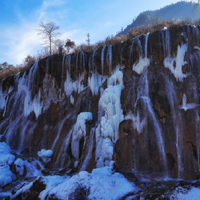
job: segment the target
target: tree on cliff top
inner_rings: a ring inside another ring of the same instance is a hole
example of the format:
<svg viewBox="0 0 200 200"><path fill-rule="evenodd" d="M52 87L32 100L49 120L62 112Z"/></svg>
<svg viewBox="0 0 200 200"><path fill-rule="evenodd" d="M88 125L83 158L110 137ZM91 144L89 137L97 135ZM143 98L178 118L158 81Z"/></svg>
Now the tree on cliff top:
<svg viewBox="0 0 200 200"><path fill-rule="evenodd" d="M60 28L59 27L56 23L52 22L48 22L46 23L40 22L39 27L41 28L37 29L39 35L42 35L44 40L44 44L48 46L50 55L51 57L52 49L52 45L54 42L54 41L60 33L56 31Z"/></svg>
<svg viewBox="0 0 200 200"><path fill-rule="evenodd" d="M66 50L67 48L67 53L69 53L70 49L75 47L75 42L74 42L69 39L68 38L65 44Z"/></svg>

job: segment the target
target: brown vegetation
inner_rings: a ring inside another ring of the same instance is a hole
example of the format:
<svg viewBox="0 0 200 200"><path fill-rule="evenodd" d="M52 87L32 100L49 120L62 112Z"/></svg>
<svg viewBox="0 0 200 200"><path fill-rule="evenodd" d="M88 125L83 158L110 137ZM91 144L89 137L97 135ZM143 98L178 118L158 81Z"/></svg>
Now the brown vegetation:
<svg viewBox="0 0 200 200"><path fill-rule="evenodd" d="M77 53L82 51L85 52L89 53L98 48L107 45L114 45L128 40L132 40L134 38L139 36L140 35L150 33L156 31L162 30L164 27L169 28L174 26L193 25L200 26L200 19L197 20L193 22L189 19L185 19L187 20L179 21L169 20L157 21L152 25L145 25L134 28L126 35L122 35L116 36L107 37L104 41L100 41L93 45L82 44L76 47L74 41L73 43L75 47L73 50L73 53ZM48 50L46 51L42 51L42 52L38 54L37 58L35 58L29 55L25 58L25 60L24 64L19 66L15 67L11 65L0 70L0 80L7 77L12 76L27 69L28 68L36 61L38 61L48 56L49 56L49 54ZM63 49L61 53L59 51L59 55L65 53ZM57 53L58 49L57 52L55 49L54 53Z"/></svg>
<svg viewBox="0 0 200 200"><path fill-rule="evenodd" d="M172 20L155 21L154 24L150 25L145 25L133 28L134 29L131 29L127 35L123 35L107 37L104 41L100 41L93 45L89 45L83 44L78 46L74 48L74 52L72 53L77 53L83 51L88 53L100 47L107 45L114 45L128 40L132 40L132 39L141 35L164 29L165 27L168 28L175 26L192 25L200 26L200 19L197 20L193 22L189 19L185 19L187 20L182 20L178 21Z"/></svg>
<svg viewBox="0 0 200 200"><path fill-rule="evenodd" d="M1 70L0 71L0 79L1 81L4 77L5 78L16 75L16 74L24 71L30 66L22 66L22 65L14 67L15 66L10 65L8 68L4 68Z"/></svg>

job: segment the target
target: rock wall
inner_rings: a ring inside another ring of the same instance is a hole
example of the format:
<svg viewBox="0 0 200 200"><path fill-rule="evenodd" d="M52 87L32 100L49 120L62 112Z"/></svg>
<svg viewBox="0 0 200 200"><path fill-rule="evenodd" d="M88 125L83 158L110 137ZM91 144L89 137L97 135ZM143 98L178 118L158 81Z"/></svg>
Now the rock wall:
<svg viewBox="0 0 200 200"><path fill-rule="evenodd" d="M199 177L200 169L200 85L200 42L199 27L189 26L176 26L155 32L112 46L105 46L97 49L89 54L83 52L75 54L60 56L56 55L42 60L24 72L0 81L0 128L1 140L5 140L13 150L20 154L34 154L43 148L53 150L53 158L50 167L69 169L75 171L86 170L90 171L94 168L114 164L115 169L123 173L134 173L137 177L154 178L173 178L194 179Z"/></svg>

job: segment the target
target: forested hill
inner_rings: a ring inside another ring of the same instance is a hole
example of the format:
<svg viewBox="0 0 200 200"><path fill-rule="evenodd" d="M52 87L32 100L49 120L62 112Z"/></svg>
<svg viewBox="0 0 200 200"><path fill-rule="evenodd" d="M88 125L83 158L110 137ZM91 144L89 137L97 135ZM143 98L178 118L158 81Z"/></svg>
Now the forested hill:
<svg viewBox="0 0 200 200"><path fill-rule="evenodd" d="M147 24L152 24L157 21L173 19L171 20L179 20L190 19L194 20L200 18L200 6L199 4L196 8L195 5L195 3L190 2L180 1L180 2L173 4L169 5L158 10L152 11L147 11L143 12L136 17L131 24L130 24L122 31L116 35L127 34L132 28Z"/></svg>

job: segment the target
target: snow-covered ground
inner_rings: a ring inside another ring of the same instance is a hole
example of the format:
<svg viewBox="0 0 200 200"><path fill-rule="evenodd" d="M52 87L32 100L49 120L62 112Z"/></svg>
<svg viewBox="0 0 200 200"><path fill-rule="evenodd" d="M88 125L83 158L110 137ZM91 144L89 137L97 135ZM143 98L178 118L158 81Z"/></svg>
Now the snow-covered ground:
<svg viewBox="0 0 200 200"><path fill-rule="evenodd" d="M150 196L154 199L161 199L159 198L167 199L196 200L200 199L200 182L198 181L189 182L184 186L176 182L171 186L166 182L163 187L163 183L155 185L155 183L147 183L148 187L144 187L144 183L137 182L137 186L135 183L129 181L121 174L114 171L111 165L95 169L90 173L86 171L82 171L72 176L65 174L61 176L57 175L52 175L44 176L41 171L43 170L47 159L49 161L54 151L42 149L42 150L38 152L38 159L34 158L23 160L22 158L18 158L11 154L10 148L5 142L0 142L0 199L5 199L7 196L11 199L18 199L22 198L29 199L30 195L37 195L34 197L42 200L49 199L59 199L63 200L68 199L88 199L117 200L123 198L127 200L132 199L145 199ZM166 192L160 192L159 195L154 193L151 194L152 191L162 191L164 186ZM42 158L42 162L38 161L39 157ZM153 189L149 189L151 184Z"/></svg>

